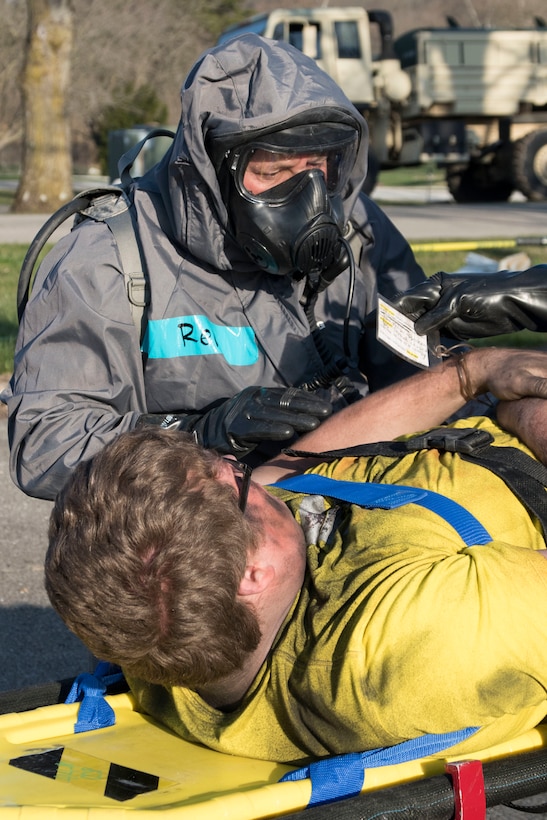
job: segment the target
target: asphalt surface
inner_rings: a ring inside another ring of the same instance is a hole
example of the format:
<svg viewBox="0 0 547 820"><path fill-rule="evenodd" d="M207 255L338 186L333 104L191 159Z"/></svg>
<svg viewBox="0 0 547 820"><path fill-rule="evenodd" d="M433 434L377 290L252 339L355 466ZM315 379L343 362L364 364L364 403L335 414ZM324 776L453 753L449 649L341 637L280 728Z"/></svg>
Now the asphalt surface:
<svg viewBox="0 0 547 820"><path fill-rule="evenodd" d="M2 490L0 505L0 659L0 691L11 690L76 676L82 671L88 671L91 661L88 651L66 628L51 608L43 584L43 563L47 545L47 525L52 503L29 498L14 486L8 474L7 419L3 404L0 413L0 483Z"/></svg>
<svg viewBox="0 0 547 820"><path fill-rule="evenodd" d="M47 524L52 504L48 502L29 498L16 488L9 477L6 408L0 404L0 546L0 693L73 677L92 668L93 662L84 646L67 630L50 606L43 585L43 561L47 546ZM406 193L397 195L395 203L393 190L384 192L380 186L374 197L385 201L384 210L409 240L466 239L493 237L541 236L547 232L547 203L512 202L493 206L463 206L454 204L443 189L414 189L410 203L405 199ZM47 217L36 215L17 216L0 212L0 243L29 243ZM496 807L487 810L488 820L517 820L523 814L505 807ZM547 793L525 801L527 805L547 804ZM52 237L53 242L70 228L66 225ZM547 819L547 814L535 811L535 817ZM0 391L6 382L0 376Z"/></svg>

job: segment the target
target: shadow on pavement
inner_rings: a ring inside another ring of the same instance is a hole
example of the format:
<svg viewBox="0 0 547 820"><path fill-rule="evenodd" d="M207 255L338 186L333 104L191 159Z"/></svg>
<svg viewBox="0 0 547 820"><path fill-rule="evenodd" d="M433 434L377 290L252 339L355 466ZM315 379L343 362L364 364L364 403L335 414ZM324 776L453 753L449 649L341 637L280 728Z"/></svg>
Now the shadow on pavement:
<svg viewBox="0 0 547 820"><path fill-rule="evenodd" d="M2 660L2 669L0 677L0 689L6 691L76 676L79 672L92 671L93 661L89 652L78 639L69 632L52 609L28 604L0 608L0 656Z"/></svg>

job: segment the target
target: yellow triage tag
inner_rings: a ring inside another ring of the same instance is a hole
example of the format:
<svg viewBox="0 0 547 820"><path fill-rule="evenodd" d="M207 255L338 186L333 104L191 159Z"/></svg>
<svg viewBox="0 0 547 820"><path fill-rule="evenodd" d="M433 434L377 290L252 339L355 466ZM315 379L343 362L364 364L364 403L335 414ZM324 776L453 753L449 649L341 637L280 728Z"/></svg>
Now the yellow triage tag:
<svg viewBox="0 0 547 820"><path fill-rule="evenodd" d="M414 329L414 322L407 316L398 310L387 300L383 297L379 297L377 312L377 339L400 357L422 368L428 368L437 358L432 352L439 343L439 335L437 331L429 336L419 336ZM435 339L430 338L435 335Z"/></svg>

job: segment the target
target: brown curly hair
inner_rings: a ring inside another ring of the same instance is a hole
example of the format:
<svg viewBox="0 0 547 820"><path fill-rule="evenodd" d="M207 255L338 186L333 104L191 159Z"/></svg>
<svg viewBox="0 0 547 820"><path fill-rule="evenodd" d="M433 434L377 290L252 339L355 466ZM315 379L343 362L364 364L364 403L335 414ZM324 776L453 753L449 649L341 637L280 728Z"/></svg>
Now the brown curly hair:
<svg viewBox="0 0 547 820"><path fill-rule="evenodd" d="M254 550L257 536L239 509L233 487L217 480L219 456L196 445L187 434L150 428L123 433L90 460L79 465L56 500L50 521L45 571L46 590L53 606L68 626L98 658L121 665L128 674L152 683L196 688L239 669L260 640L260 629L254 610L236 597L249 552Z"/></svg>

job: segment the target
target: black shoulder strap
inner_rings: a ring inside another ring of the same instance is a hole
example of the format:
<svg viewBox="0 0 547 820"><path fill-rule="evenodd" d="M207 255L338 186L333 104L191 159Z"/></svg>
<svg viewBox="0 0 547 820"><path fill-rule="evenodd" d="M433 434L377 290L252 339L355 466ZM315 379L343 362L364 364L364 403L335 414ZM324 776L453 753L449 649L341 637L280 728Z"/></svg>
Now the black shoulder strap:
<svg viewBox="0 0 547 820"><path fill-rule="evenodd" d="M32 289L35 269L41 252L49 239L58 227L69 218L77 217L88 209L96 199L106 197L118 197L123 193L117 185L89 189L80 193L52 214L41 227L30 244L22 264L19 276L17 292L17 301L18 319L21 320Z"/></svg>
<svg viewBox="0 0 547 820"><path fill-rule="evenodd" d="M138 331L142 343L146 326L145 308L150 304L150 290L146 267L140 246L139 238L134 221L133 210L129 209L124 212L111 217L105 220L116 240L120 255L127 294L134 323Z"/></svg>
<svg viewBox="0 0 547 820"><path fill-rule="evenodd" d="M161 136L174 137L174 132L159 128L152 130L138 143L130 148L120 159L118 163L121 185L111 185L87 190L80 193L54 213L39 230L28 249L20 271L17 294L18 319L21 321L33 284L35 267L44 245L58 227L70 217L75 217L75 224L85 218L91 218L107 224L115 239L119 252L128 297L134 322L142 342L146 325L145 309L151 300L146 267L140 244L134 211L127 193L133 181L130 170L147 140Z"/></svg>
<svg viewBox="0 0 547 820"><path fill-rule="evenodd" d="M465 460L474 462L498 475L519 499L532 515L540 521L544 537L547 541L547 484L546 467L517 448L489 446L476 453L462 453L461 457Z"/></svg>
<svg viewBox="0 0 547 820"><path fill-rule="evenodd" d="M118 186L113 185L83 191L54 213L44 224L34 238L27 251L20 270L17 293L18 320L21 321L33 286L35 269L42 249L55 230L70 217L75 217L74 225L89 217L107 224L114 236L119 251L127 292L131 307L133 318L141 339L144 331L144 310L149 301L146 271L142 257L135 227L133 212L125 191Z"/></svg>
<svg viewBox="0 0 547 820"><path fill-rule="evenodd" d="M517 448L510 447L492 446L493 437L488 431L469 428L446 428L440 427L404 441L389 441L362 445L340 450L328 451L320 454L307 451L293 450L284 450L287 454L302 457L318 457L326 461L348 456L383 456L399 458L410 452L414 452L425 449L434 449L458 453L462 459L475 463L489 470L498 476L519 499L531 514L537 518L541 524L544 536L547 541L547 467L537 460Z"/></svg>
<svg viewBox="0 0 547 820"><path fill-rule="evenodd" d="M97 196L88 207L78 213L78 219L88 218L105 223L113 234L119 254L128 298L134 323L139 333L139 337L142 342L146 325L145 310L150 301L150 292L145 261L142 252L136 224L135 213L127 194L123 188L118 188L115 198L107 193L104 197Z"/></svg>

